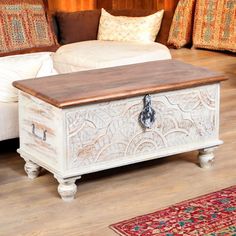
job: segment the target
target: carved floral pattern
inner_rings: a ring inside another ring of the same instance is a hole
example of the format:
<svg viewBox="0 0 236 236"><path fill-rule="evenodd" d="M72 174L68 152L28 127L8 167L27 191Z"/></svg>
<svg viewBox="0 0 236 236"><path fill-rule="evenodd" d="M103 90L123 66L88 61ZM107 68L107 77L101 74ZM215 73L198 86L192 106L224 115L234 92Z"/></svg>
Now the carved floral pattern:
<svg viewBox="0 0 236 236"><path fill-rule="evenodd" d="M69 168L76 168L94 163L119 159L132 158L132 156L156 154L161 149L178 146L215 138L217 135L217 129L218 89L217 85L211 85L195 88L175 91L171 92L152 95L152 105L156 113L156 120L151 129L144 130L138 121L139 115L143 108L143 97L139 97L108 102L95 105L90 105L67 111L66 118L68 157Z"/></svg>

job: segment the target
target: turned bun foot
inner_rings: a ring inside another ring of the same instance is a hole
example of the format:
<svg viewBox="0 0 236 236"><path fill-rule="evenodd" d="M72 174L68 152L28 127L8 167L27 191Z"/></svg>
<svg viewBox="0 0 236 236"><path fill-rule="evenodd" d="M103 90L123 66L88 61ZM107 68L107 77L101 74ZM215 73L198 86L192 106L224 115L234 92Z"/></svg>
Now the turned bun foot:
<svg viewBox="0 0 236 236"><path fill-rule="evenodd" d="M58 188L58 192L61 197L65 202L69 202L73 200L74 199L77 192L77 185L75 183L76 180L81 178L80 176L75 178L64 179L56 176L54 177L58 180L59 184Z"/></svg>
<svg viewBox="0 0 236 236"><path fill-rule="evenodd" d="M214 154L213 152L215 148L210 148L206 149L203 149L199 151L199 157L198 155L199 161L199 163L201 168L208 169L212 167L214 163L215 157L214 158Z"/></svg>
<svg viewBox="0 0 236 236"><path fill-rule="evenodd" d="M72 201L75 197L77 191L77 187L76 184L72 183L74 184L59 184L58 188L58 192L63 200L66 202L68 202Z"/></svg>
<svg viewBox="0 0 236 236"><path fill-rule="evenodd" d="M37 178L40 172L41 168L40 166L33 162L29 160L26 160L26 162L24 166L24 169L28 176L28 178L33 179Z"/></svg>

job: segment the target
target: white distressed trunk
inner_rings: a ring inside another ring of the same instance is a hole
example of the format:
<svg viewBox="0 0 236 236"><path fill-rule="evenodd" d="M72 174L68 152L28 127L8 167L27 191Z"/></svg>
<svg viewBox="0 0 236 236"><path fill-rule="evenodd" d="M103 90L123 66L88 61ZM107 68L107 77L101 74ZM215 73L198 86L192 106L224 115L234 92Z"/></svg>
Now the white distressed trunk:
<svg viewBox="0 0 236 236"><path fill-rule="evenodd" d="M151 95L153 108L156 112L156 120L151 129L144 129L139 122L139 115L143 108L143 96L107 102L62 109L57 108L21 91L19 97L20 141L20 153L23 158L31 161L53 173L61 184L59 192L63 192L64 200L72 200L75 193L74 186L75 180L84 174L125 165L190 151L203 149L200 160L202 166L204 165L203 156L207 157L208 163L213 156L205 149L217 146L222 143L219 139L219 102L220 88L218 83L210 85L155 94Z"/></svg>

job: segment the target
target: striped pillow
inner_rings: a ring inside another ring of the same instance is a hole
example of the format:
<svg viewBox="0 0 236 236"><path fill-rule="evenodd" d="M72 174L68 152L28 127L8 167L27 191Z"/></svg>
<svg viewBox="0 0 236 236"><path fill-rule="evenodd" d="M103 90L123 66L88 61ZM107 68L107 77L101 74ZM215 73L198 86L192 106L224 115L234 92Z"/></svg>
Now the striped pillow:
<svg viewBox="0 0 236 236"><path fill-rule="evenodd" d="M173 46L176 48L180 48L192 42L192 37L193 19L195 4L196 0L180 0L177 5L169 33L168 44Z"/></svg>
<svg viewBox="0 0 236 236"><path fill-rule="evenodd" d="M203 48L217 50L226 50L236 52L236 0L197 0L195 17L193 35L193 43L196 48Z"/></svg>

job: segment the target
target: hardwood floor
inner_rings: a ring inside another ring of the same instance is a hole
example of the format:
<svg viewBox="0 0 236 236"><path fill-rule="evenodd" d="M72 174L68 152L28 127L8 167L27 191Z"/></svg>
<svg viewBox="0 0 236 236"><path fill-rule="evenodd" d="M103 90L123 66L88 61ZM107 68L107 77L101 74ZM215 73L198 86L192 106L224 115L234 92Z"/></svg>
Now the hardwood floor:
<svg viewBox="0 0 236 236"><path fill-rule="evenodd" d="M197 166L197 153L193 152L138 164L84 176L77 182L78 186L77 198L72 203L64 203L57 194L57 182L50 173L45 172L39 177L32 181L27 178L23 169L24 161L13 151L16 146L14 142L0 143L0 236L20 235L25 236L87 236L92 235L96 236L117 235L107 227L112 223L133 217L138 215L152 212L172 204L236 184L236 59L235 55L201 50L180 49L182 50L172 50L173 58L225 73L229 77L228 81L222 83L221 110L221 139L225 142L216 152L216 162L214 168L210 170L203 170Z"/></svg>

